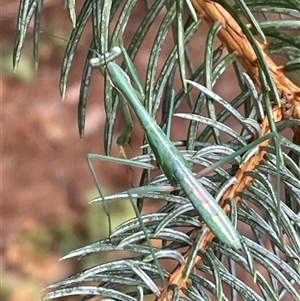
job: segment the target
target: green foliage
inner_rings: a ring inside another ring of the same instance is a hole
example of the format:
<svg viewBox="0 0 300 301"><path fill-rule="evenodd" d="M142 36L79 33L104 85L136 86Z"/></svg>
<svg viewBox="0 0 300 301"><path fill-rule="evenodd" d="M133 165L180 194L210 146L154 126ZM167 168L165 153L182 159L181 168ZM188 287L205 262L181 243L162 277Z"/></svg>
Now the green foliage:
<svg viewBox="0 0 300 301"><path fill-rule="evenodd" d="M254 181L238 194L242 201L240 207L232 197L227 200L231 207L230 219L237 224L242 236L243 251L233 250L214 240L207 251L198 248L209 231L201 223L189 201L179 190L169 194L157 188L171 185L163 175L151 178L148 170L144 171L140 184L146 188L105 197L105 201L137 198L139 211L143 206L143 197L163 205L159 211L135 217L118 226L109 237L90 244L67 254L64 259L84 257L95 253L119 251L124 253L123 259L100 264L49 286L52 291L43 298L47 299L75 295L84 295L83 301L95 296L103 296L109 300L143 300L148 296L159 296L168 290L173 292L172 300L238 300L240 295L245 300L300 300L299 291L300 277L299 273L300 243L299 235L300 173L299 162L300 148L281 134L283 129L300 124L300 120L285 120L275 124L271 114L273 103L270 98L280 99L276 87L271 77L269 68L257 46L258 59L262 80L262 91L257 91L250 77L243 73L235 54L226 52L222 47L213 47L221 24L215 23L208 31L205 44L205 55L202 62L190 54L190 45L195 42L196 35L202 28L203 19L196 19L189 1L145 1L144 17L133 38L126 46L129 57L134 60L153 25L160 25L149 51L148 65L144 83L145 107L152 117L156 118L158 110L162 106L161 128L166 130L171 117L186 100L193 108L191 113L178 115L172 122L177 123L179 117L191 120L188 132L182 141L173 141L177 147L185 147L181 154L196 168L206 167L215 172L205 174L200 181L216 200L220 200L225 191L234 183L236 170L257 153L257 146L261 141L273 138L274 145L264 146L267 154L259 166L247 173ZM78 106L79 133L83 136L84 132L88 90L93 70L89 63L90 59L107 52L114 46L123 46L123 37L138 1L89 1L85 2L78 16L67 47L61 73L60 87L62 98L66 92L67 82L74 55L84 28L91 20L94 35L84 68ZM285 70L299 76L299 36L289 34L300 30L299 0L282 1L274 0L238 1L218 0L234 16L250 41L255 45L254 39L271 40L265 52L272 54L282 54L286 56ZM37 65L38 55L39 20L42 8L41 1L22 0L19 13L18 30L14 54L14 68L18 63L29 22L35 14L35 61ZM106 155L110 154L114 126L120 95L111 85L109 79L103 70L105 85L104 97L106 114L105 141ZM224 72L232 66L237 76L231 80L233 86L239 87L241 93L229 102L212 91ZM162 258L172 260L184 266L182 277L190 283L183 288L179 283L169 283L169 276L175 272L158 263ZM145 147L142 155L132 160L141 165L155 163L151 150ZM173 44L161 68L158 62L168 34L173 36ZM269 120L272 132L267 136L261 136L260 123L265 110ZM66 1L74 24L74 1ZM195 265L195 256L201 256L204 262ZM171 94L173 88L177 91L172 105ZM185 259L183 250L188 248L190 252ZM104 198L98 197L93 202L103 202ZM199 135L198 128L200 123L204 128ZM251 281L244 282L246 274L250 276ZM152 246L150 239L161 242ZM251 30L246 26L247 22L252 25ZM232 116L236 123L232 126ZM122 69L127 70L124 63Z"/></svg>

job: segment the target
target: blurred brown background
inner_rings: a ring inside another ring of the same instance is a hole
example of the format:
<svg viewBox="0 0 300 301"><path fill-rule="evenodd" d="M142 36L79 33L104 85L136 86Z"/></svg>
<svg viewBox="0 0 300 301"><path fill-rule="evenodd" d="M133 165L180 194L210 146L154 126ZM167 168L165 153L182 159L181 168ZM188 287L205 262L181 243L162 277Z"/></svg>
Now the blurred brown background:
<svg viewBox="0 0 300 301"><path fill-rule="evenodd" d="M62 103L58 90L60 68L67 38L72 28L67 11L63 9L63 4L57 1L45 1L42 19L39 68L36 72L33 67L32 54L32 34L30 29L19 67L15 73L12 72L12 53L16 30L16 24L19 1L7 1L1 4L1 49L2 153L2 208L1 212L2 230L1 236L2 284L2 300L38 300L42 294L41 289L51 282L58 280L82 268L81 263L75 262L58 262L58 259L69 251L107 235L107 227L101 207L88 206L88 202L96 193L93 180L85 158L89 152L103 153L103 128L105 119L99 75L94 76L89 96L86 125L86 134L83 140L79 138L77 126L77 102L83 65L92 33L87 27L73 64L66 97ZM100 181L106 192L121 190L129 187L127 167L103 163L96 163ZM146 56L157 28L154 27L135 62L141 74L145 71L147 62ZM134 16L126 31L125 42L130 41L143 15L144 7L141 0L141 5L136 7ZM227 73L222 76L222 86L218 85L216 91L225 97L233 97L238 91L232 91L231 75ZM138 126L134 131L132 139L132 148L127 147L129 157L139 153L139 147L142 141L142 131ZM199 34L199 38L195 43L194 54L201 62L203 55L203 40ZM126 218L132 213L128 206L117 204L115 210L122 218ZM123 125L123 116L119 113L115 140ZM136 170L132 176L134 183L140 173ZM165 52L161 54L164 59L169 51L167 41ZM119 157L119 149L115 146L112 153ZM184 129L176 130L175 135L182 138L181 134ZM76 1L77 7L84 1ZM94 211L87 208L93 207Z"/></svg>
<svg viewBox="0 0 300 301"><path fill-rule="evenodd" d="M11 1L1 5L1 18L2 54L1 58L2 142L2 208L1 212L2 230L1 236L2 300L38 300L42 294L41 289L53 281L58 280L76 271L80 264L59 262L60 257L73 249L107 235L107 227L105 218L101 217L102 211L101 206L93 206L94 210L88 210L88 202L96 193L93 180L85 158L89 152L103 153L103 127L105 116L102 101L102 92L99 88L100 77L96 75L89 96L85 138L80 140L77 127L77 102L83 63L90 43L91 32L87 29L77 53L69 82L66 99L62 102L58 91L60 68L67 38L72 28L67 11L63 9L63 3L56 1L46 1L42 19L39 68L35 73L32 60L32 30L29 30L26 44L23 50L21 61L16 73L12 73L12 53L16 30L16 24L19 1ZM124 180L125 166L97 164L99 173L103 170L106 177L100 176L100 181L107 192L128 187L128 183ZM114 148L113 153L118 156L118 149ZM92 212L98 211L96 215L91 217ZM120 211L127 211L121 206Z"/></svg>

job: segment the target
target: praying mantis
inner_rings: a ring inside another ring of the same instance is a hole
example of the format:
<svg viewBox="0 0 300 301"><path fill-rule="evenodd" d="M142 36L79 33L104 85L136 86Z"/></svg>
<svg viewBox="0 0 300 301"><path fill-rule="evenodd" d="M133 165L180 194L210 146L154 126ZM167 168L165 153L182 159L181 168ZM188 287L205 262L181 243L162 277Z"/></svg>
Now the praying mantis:
<svg viewBox="0 0 300 301"><path fill-rule="evenodd" d="M103 68L105 63L112 86L119 92L132 108L144 130L148 143L154 154L158 164L165 175L172 185L179 184L194 207L198 214L199 214L210 229L220 241L227 245L236 249L241 249L241 244L238 232L233 226L226 214L214 199L194 176L190 168L188 163L183 156L170 140L164 132L146 110L140 101L135 89L133 88L129 77L119 65L113 61L123 52L125 60L129 66L129 72L136 77L135 69L133 64L120 47L116 46L111 49L111 51L97 58L91 59L90 64L93 68Z"/></svg>

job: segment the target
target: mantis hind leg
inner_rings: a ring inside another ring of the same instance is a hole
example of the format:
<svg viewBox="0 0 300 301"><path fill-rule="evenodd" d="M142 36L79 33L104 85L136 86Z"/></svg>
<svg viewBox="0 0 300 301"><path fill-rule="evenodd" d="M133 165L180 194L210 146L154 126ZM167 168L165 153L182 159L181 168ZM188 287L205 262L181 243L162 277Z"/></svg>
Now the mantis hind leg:
<svg viewBox="0 0 300 301"><path fill-rule="evenodd" d="M87 158L89 166L95 182L97 188L101 198L101 202L103 203L105 211L107 214L109 222L109 235L111 236L112 231L111 224L111 220L109 208L108 208L105 196L102 192L99 181L92 162L93 160L97 160L106 161L124 164L136 167L150 169L157 168L151 164L136 161L127 159L123 159L110 157L103 155L93 153L89 153ZM164 284L164 287L166 287L166 283L161 266L158 260L150 237L146 227L141 217L140 211L134 199L134 193L143 189L139 188L134 188L127 191L132 207L134 210L136 217L143 232L146 240L148 244L153 260L156 265L159 272L160 277ZM153 291L157 296L161 296L158 288ZM150 190L157 189L156 187L151 187ZM153 287L157 288L156 287L153 282ZM162 191L166 191L164 188Z"/></svg>
<svg viewBox="0 0 300 301"><path fill-rule="evenodd" d="M99 193L99 194L103 200L103 207L108 219L109 230L109 234L111 234L112 230L111 221L111 216L109 208L106 201L105 202L105 197L100 184L92 161L94 160L98 160L111 162L129 165L135 167L137 167L147 169L152 169L157 168L151 164L147 163L144 163L132 160L126 159L116 158L98 154L93 153L89 153L87 157L88 164L90 169L96 186Z"/></svg>

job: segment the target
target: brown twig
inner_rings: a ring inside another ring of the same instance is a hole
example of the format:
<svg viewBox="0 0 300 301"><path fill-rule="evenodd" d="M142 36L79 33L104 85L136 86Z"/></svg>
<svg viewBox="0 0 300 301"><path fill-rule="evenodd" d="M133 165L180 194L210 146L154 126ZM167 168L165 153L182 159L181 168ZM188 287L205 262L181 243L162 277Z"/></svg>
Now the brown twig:
<svg viewBox="0 0 300 301"><path fill-rule="evenodd" d="M246 72L252 79L257 86L261 87L259 72L259 67L255 51L238 24L232 16L220 5L212 1L206 0L192 0L193 5L201 17L210 25L214 24L217 21L221 22L223 26L218 35L219 38L229 51L236 54L238 60L244 68ZM269 68L274 81L281 95L282 107L275 107L273 110L273 116L275 123L284 118L295 118L300 119L300 88L290 81L283 72L283 66L277 66L269 56L264 53L264 58ZM235 198L238 202L237 192L243 191L253 178L244 175L247 171L255 169L263 159L266 153L263 148L271 143L270 139L260 143L258 153L239 169L235 176L237 179L237 184L232 186L224 195L221 202L222 205L228 197ZM187 281L182 277L185 265L175 267L170 277L169 284L176 284L181 290L187 285ZM262 137L270 132L268 117L265 117L261 124ZM214 237L214 233L210 232L201 243L200 248L203 249L207 248L208 244ZM293 142L300 144L300 126L291 128L294 132ZM167 299L165 295L156 300L160 301L171 299L171 292ZM188 249L184 256L186 262L192 249ZM257 42L257 43L262 50L266 49L267 45ZM201 263L201 257L197 257L195 261L195 265ZM227 214L230 209L229 205L225 205L224 210ZM195 230L192 235L195 236L198 230Z"/></svg>

